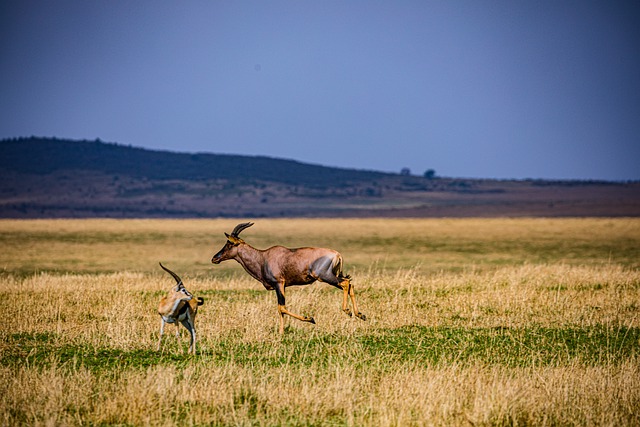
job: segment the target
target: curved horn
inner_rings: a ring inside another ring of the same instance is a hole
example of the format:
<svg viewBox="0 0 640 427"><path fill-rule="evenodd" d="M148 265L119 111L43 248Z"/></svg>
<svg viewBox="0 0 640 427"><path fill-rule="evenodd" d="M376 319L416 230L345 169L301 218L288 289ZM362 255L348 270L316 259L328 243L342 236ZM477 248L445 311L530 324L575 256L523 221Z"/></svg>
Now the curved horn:
<svg viewBox="0 0 640 427"><path fill-rule="evenodd" d="M246 223L242 223L237 225L232 232L231 235L235 237L238 237L239 233L243 231L245 229L255 224L253 223L250 222Z"/></svg>
<svg viewBox="0 0 640 427"><path fill-rule="evenodd" d="M177 284L181 284L182 282L181 278L176 274L167 268L165 267L160 263L159 264L162 269L169 273L172 277L173 276L177 283Z"/></svg>

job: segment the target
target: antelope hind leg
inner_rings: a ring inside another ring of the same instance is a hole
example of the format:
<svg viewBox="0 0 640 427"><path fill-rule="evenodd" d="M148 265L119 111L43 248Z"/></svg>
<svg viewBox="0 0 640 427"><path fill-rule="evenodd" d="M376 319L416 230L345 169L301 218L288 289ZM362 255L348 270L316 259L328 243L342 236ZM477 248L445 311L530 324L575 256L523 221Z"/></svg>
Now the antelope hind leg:
<svg viewBox="0 0 640 427"><path fill-rule="evenodd" d="M342 310L350 317L352 317L352 311L349 309L348 304L348 296L351 285L349 279L346 279L339 283L343 290L343 295Z"/></svg>
<svg viewBox="0 0 640 427"><path fill-rule="evenodd" d="M360 318L361 320L366 321L366 316L358 310L357 305L355 299L355 294L353 284L352 286L349 280L349 293L354 311L356 313L356 317Z"/></svg>
<svg viewBox="0 0 640 427"><path fill-rule="evenodd" d="M190 320L189 317L181 322L185 328L189 331L190 335L190 344L188 353L193 354L195 355L196 351L196 331L194 325Z"/></svg>

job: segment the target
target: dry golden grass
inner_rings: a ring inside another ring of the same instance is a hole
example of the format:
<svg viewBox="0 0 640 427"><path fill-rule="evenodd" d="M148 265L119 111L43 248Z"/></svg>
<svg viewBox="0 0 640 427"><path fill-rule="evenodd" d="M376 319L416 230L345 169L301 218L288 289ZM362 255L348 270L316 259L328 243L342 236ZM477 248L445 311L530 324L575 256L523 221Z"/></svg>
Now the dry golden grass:
<svg viewBox="0 0 640 427"><path fill-rule="evenodd" d="M321 283L288 291L288 306L294 311L315 316L316 326L290 320L284 338L277 334L276 297L230 262L212 269L208 261L224 242L224 236L238 221L85 220L79 221L0 221L3 254L0 287L5 321L0 324L0 425L364 425L381 426L434 425L638 425L640 421L640 267L637 256L640 245L640 219L542 220L384 220L261 220L245 232L246 241L262 248L273 244L330 246L340 250L354 279L358 302L369 321L348 318L340 311L341 293ZM155 310L160 297L174 281L157 266L159 260L182 276L189 291L206 299L197 317L198 356L187 356L187 335L183 329L180 344L168 336L162 353L155 352L160 320Z"/></svg>
<svg viewBox="0 0 640 427"><path fill-rule="evenodd" d="M261 219L251 228L243 232L243 237L255 247L264 248L278 244L290 247L315 246L335 248L343 254L349 273L381 269L392 270L416 268L422 273L470 269L491 269L496 266L529 263L561 263L577 265L615 264L640 268L640 221L636 219L407 219L344 219L340 220L308 219ZM99 272L131 271L156 272L157 261L165 261L188 274L214 274L209 261L225 242L224 232L230 232L239 220L131 220L91 219L74 221L58 220L0 220L0 240L3 250L0 268L13 272L33 273L42 271ZM223 264L215 269L216 274L241 271L237 265Z"/></svg>
<svg viewBox="0 0 640 427"><path fill-rule="evenodd" d="M336 366L329 370L313 366L303 367L248 368L231 364L187 367L157 366L148 369L96 375L83 368L71 368L52 365L38 371L24 367L14 370L3 368L0 372L0 379L7 388L2 406L10 409L4 413L4 424L55 425L81 424L179 425L365 425L388 426L425 425L637 425L638 367L636 363L625 363L614 368L574 366L555 368L526 368L508 369L497 366L398 367L393 374L373 371L371 375L363 376L350 366ZM23 410L23 418L16 420L15 414Z"/></svg>

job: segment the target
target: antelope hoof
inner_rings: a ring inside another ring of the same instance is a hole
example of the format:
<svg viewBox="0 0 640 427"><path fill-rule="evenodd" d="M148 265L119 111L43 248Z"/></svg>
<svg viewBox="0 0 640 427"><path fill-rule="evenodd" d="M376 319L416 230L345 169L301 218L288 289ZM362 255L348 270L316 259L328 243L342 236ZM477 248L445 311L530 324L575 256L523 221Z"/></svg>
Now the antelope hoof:
<svg viewBox="0 0 640 427"><path fill-rule="evenodd" d="M350 317L352 317L352 313L350 309L348 308L342 310Z"/></svg>
<svg viewBox="0 0 640 427"><path fill-rule="evenodd" d="M356 317L360 318L361 320L366 321L366 317L363 313L359 312L356 315Z"/></svg>
<svg viewBox="0 0 640 427"><path fill-rule="evenodd" d="M308 317L307 320L309 323L316 324L316 323L313 317Z"/></svg>

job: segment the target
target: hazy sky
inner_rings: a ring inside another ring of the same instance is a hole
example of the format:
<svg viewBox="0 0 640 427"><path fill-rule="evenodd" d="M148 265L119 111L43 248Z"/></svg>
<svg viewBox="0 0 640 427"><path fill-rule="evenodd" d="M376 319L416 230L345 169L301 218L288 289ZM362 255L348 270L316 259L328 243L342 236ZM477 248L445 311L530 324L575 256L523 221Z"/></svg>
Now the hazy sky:
<svg viewBox="0 0 640 427"><path fill-rule="evenodd" d="M46 1L0 1L0 138L37 135L76 139L94 139L156 149L272 156L326 165L397 172L406 166L416 175L433 168L439 176L503 178L640 179L640 1L538 0L346 1Z"/></svg>

